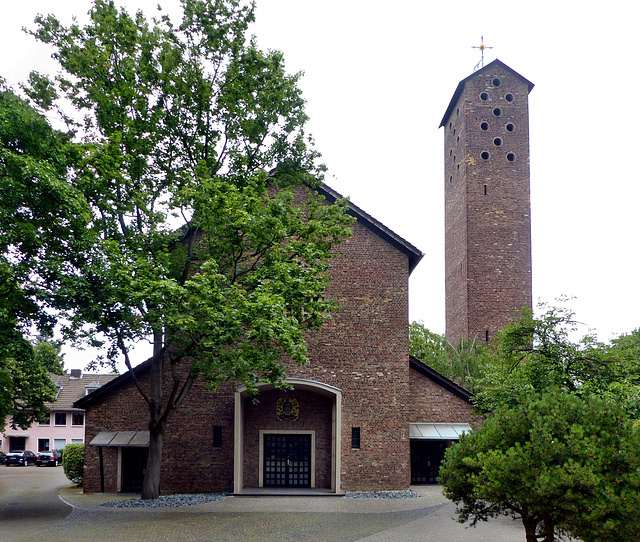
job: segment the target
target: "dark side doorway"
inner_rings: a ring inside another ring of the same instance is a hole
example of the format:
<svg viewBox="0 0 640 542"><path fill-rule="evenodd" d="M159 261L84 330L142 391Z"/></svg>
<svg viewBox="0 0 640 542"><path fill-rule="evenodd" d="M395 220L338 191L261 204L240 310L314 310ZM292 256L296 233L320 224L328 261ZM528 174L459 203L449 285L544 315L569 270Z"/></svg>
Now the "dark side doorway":
<svg viewBox="0 0 640 542"><path fill-rule="evenodd" d="M440 466L444 458L445 451L450 441L440 440L426 440L412 439L410 443L411 449L411 484L437 484L437 480Z"/></svg>
<svg viewBox="0 0 640 542"><path fill-rule="evenodd" d="M121 491L126 493L141 492L148 455L148 447L122 447L122 468Z"/></svg>

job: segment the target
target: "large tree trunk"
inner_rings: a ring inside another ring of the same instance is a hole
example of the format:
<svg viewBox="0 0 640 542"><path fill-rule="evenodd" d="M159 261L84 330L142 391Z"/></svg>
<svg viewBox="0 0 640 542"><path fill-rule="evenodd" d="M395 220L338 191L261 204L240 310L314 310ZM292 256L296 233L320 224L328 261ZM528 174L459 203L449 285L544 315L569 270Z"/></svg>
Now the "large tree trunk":
<svg viewBox="0 0 640 542"><path fill-rule="evenodd" d="M166 420L163 416L162 400L163 366L164 356L161 350L154 348L154 355L152 359L150 371L150 382L149 407L150 421L149 426L150 432L149 451L146 470L144 477L141 498L145 500L156 499L160 496L161 465L163 448L163 434Z"/></svg>
<svg viewBox="0 0 640 542"><path fill-rule="evenodd" d="M146 470L144 476L141 498L144 500L155 499L159 497L160 493L160 485L161 465L163 445L163 429L159 431L150 431L149 453Z"/></svg>
<svg viewBox="0 0 640 542"><path fill-rule="evenodd" d="M538 524L538 521L527 516L523 514L522 519L523 524L525 528L526 542L538 542L538 539L536 535L536 528Z"/></svg>

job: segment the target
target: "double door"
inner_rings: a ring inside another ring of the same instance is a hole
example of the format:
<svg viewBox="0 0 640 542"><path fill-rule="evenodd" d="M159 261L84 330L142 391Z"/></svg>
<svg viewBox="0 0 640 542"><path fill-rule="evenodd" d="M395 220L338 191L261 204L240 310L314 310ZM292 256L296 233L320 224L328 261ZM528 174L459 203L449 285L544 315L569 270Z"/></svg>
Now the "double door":
<svg viewBox="0 0 640 542"><path fill-rule="evenodd" d="M264 487L283 487L300 488L311 487L311 434L264 434Z"/></svg>

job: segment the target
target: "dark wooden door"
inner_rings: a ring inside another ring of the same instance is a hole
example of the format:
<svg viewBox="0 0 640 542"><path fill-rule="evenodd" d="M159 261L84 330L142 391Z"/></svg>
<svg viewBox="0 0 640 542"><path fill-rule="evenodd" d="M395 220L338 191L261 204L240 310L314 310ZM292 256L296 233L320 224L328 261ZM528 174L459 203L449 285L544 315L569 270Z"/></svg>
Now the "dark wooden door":
<svg viewBox="0 0 640 542"><path fill-rule="evenodd" d="M311 434L264 434L264 487L311 487Z"/></svg>
<svg viewBox="0 0 640 542"><path fill-rule="evenodd" d="M435 440L411 440L411 484L437 484L437 478L447 445L447 441Z"/></svg>
<svg viewBox="0 0 640 542"><path fill-rule="evenodd" d="M142 485L148 457L148 448L144 447L122 448L122 471L121 492L140 492L142 489Z"/></svg>

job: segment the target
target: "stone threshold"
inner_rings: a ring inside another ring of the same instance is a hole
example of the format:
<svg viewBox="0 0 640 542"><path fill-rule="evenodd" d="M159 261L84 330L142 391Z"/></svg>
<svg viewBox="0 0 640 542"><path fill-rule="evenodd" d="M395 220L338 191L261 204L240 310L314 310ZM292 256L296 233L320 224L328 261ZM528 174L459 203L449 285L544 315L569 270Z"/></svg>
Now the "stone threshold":
<svg viewBox="0 0 640 542"><path fill-rule="evenodd" d="M231 494L228 496L241 497L340 497L344 496L344 492L336 493L329 489L319 488L281 488L277 487L257 488L244 488L238 493Z"/></svg>

